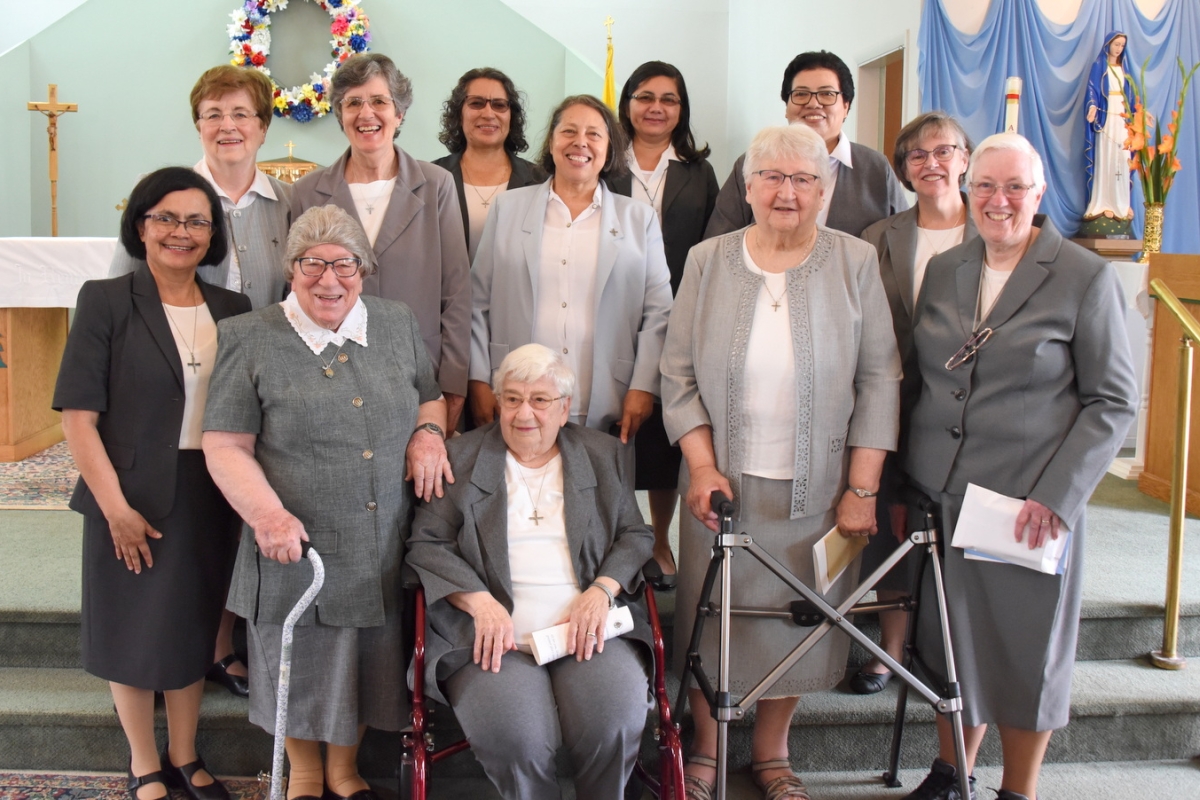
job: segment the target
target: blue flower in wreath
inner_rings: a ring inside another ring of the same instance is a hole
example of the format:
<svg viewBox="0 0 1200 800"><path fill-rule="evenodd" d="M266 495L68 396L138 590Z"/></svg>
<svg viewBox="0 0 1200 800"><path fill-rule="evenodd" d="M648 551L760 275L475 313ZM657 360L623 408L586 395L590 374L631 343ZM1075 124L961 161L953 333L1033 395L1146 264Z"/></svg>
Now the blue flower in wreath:
<svg viewBox="0 0 1200 800"><path fill-rule="evenodd" d="M359 34L355 34L350 37L349 43L351 48L356 52L361 52L366 49L368 42L364 36Z"/></svg>
<svg viewBox="0 0 1200 800"><path fill-rule="evenodd" d="M311 107L308 103L299 103L292 108L291 113L292 118L298 122L303 123L310 121L313 117L313 113Z"/></svg>
<svg viewBox="0 0 1200 800"><path fill-rule="evenodd" d="M320 83L315 83L311 85L313 89L317 94L322 94L325 90L324 84Z"/></svg>
<svg viewBox="0 0 1200 800"><path fill-rule="evenodd" d="M328 0L328 5L333 8L340 8L343 4L343 0Z"/></svg>

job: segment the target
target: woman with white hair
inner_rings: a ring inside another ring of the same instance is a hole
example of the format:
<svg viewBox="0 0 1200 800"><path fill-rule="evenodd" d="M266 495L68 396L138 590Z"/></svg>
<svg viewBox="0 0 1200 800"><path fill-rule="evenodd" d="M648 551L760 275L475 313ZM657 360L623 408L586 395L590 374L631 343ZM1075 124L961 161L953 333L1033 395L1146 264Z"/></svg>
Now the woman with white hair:
<svg viewBox="0 0 1200 800"><path fill-rule="evenodd" d="M966 175L970 212L980 236L930 260L914 319L914 339L923 387L912 415L905 466L910 479L941 504L945 534L953 533L969 483L1024 501L1011 535L1034 550L1071 531L1062 574L1048 575L1016 565L967 559L961 549L945 547L945 583L954 653L963 695L968 771L989 723L999 726L1004 768L999 800L1035 799L1040 765L1053 731L1069 722L1071 683L1079 621L1086 503L1119 447L1135 413L1137 393L1125 327L1122 290L1112 265L1063 238L1050 221L1036 213L1046 185L1040 156L1023 136L1006 132L986 138L974 152ZM959 798L950 723L938 717L940 751L926 780L905 799ZM918 643L926 664L944 664L935 609L923 605L918 613Z"/></svg>
<svg viewBox="0 0 1200 800"><path fill-rule="evenodd" d="M616 437L568 421L577 381L562 354L534 342L511 351L499 365L492 380L499 407L498 420L449 442L450 459L458 468L457 482L445 493L418 508L406 561L419 573L427 599L426 688L432 698L451 704L478 760L503 797L512 800L558 800L555 753L563 743L575 770L577 797L620 800L636 758L648 709L648 679L642 656L649 656L650 628L641 607L630 606L635 626L628 636L604 641L607 613L641 588L641 567L652 555L653 537L634 500L631 468ZM568 656L539 666L531 653L532 632L567 622Z"/></svg>
<svg viewBox="0 0 1200 800"><path fill-rule="evenodd" d="M661 366L665 426L672 441L679 441L685 460L679 487L692 516L682 515L680 537L679 631L691 628L718 521L709 504L716 490L739 501L738 525L807 584L814 584L812 545L836 524L846 536L865 536L876 532L876 498L885 454L897 445L900 368L890 315L873 246L816 223L831 172L822 137L805 126L764 128L747 150L744 172L754 225L701 243L691 250L670 320ZM799 695L828 688L842 679L849 645L847 637L827 636L775 683L758 703L752 749L753 773L768 800L809 797L789 766L787 737ZM731 690L743 695L800 642L805 630L780 619L739 618L732 628ZM717 726L700 691L689 694L697 731L686 779L690 800L710 798L715 770ZM783 607L797 595L750 559L733 561L735 595L728 601L743 606ZM700 649L705 665L716 665L716 626L708 626ZM858 570L852 569L825 596L835 606L846 596Z"/></svg>
<svg viewBox="0 0 1200 800"><path fill-rule="evenodd" d="M348 212L334 205L312 207L297 218L288 233L285 273L293 292L282 302L239 317L237 325L219 325L219 346L204 421L203 449L214 481L254 535L242 535L227 606L248 620L251 721L270 732L275 726L275 683L280 656L282 622L312 581L311 567L300 562L303 541L309 541L325 562L325 584L295 630L292 674L285 744L290 764L288 799L311 798L373 800L374 795L357 771L357 748L366 727L397 731L408 721L407 697L397 677L403 672L399 600L402 548L412 504L411 478L417 495L428 499L452 479L445 448L446 407L415 314L404 304L360 294L373 264L368 236Z"/></svg>

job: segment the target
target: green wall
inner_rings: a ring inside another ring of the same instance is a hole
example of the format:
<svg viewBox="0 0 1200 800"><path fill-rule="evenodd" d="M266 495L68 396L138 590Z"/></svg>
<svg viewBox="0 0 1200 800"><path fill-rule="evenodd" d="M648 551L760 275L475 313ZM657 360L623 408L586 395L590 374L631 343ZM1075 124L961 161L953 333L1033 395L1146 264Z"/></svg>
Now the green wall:
<svg viewBox="0 0 1200 800"><path fill-rule="evenodd" d="M29 43L12 48L0 61L0 72L5 78L0 84L0 188L0 236L28 236L31 229L30 190L31 184L30 151L31 129L36 127L45 143L44 118L39 114L32 126L30 118L33 114L27 110L27 102L35 97L44 99L45 86L41 95L30 94L29 67ZM42 176L45 176L45 154L42 158Z"/></svg>
<svg viewBox="0 0 1200 800"><path fill-rule="evenodd" d="M202 156L187 97L197 77L207 68L229 59L226 25L239 0L197 0L154 4L150 14L145 0L90 0L32 39L0 57L0 73L6 77L0 92L0 183L6 190L0 194L0 235L50 235L45 118L24 110L27 99L44 96L48 82L58 83L60 101L79 103L79 113L66 115L60 123L59 228L62 236L115 236L120 213L115 207L143 173L168 164L192 165ZM417 158L434 159L446 153L437 140L441 104L460 74L473 67L488 65L504 70L529 97L529 140L535 149L551 108L567 93L600 92L603 76L499 0L444 0L440 2L361 1L371 20L372 50L389 55L413 82L415 98L397 142ZM292 8L278 13L272 26L275 52L268 63L279 76L295 79L321 69L327 61L325 15L316 6L292 0ZM275 118L259 159L286 156L285 142L295 142L295 155L323 164L332 163L344 149L345 141L332 114L306 124ZM289 41L306 52L284 51Z"/></svg>

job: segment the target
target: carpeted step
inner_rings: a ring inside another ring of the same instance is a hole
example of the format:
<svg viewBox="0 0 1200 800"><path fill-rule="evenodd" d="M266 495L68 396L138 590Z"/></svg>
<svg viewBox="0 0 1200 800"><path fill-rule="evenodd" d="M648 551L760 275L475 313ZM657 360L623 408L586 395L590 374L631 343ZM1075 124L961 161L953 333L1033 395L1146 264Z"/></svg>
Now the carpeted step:
<svg viewBox="0 0 1200 800"><path fill-rule="evenodd" d="M1200 752L1200 670L1166 672L1135 662L1081 662L1076 669L1071 725L1053 738L1046 760L1057 763L1121 760L1155 760L1188 758ZM0 669L0 769L117 770L129 757L113 708L106 683L76 669ZM794 763L801 770L884 769L891 733L896 687L895 680L882 694L866 697L831 691L805 697L797 712L790 737ZM200 751L219 773L253 775L270 764L270 736L246 721L246 703L212 686L206 693L199 737ZM916 700L909 705L902 766L918 767L931 760L934 750L933 711ZM398 735L370 732L362 754L363 773L378 778L393 778L399 750ZM730 726L730 762L734 767L748 764L751 715ZM438 766L437 774L447 777L479 777L479 768L469 756L457 756ZM990 733L980 756L980 764L999 764L998 744ZM643 747L653 752L649 725ZM160 710L160 729L166 724Z"/></svg>

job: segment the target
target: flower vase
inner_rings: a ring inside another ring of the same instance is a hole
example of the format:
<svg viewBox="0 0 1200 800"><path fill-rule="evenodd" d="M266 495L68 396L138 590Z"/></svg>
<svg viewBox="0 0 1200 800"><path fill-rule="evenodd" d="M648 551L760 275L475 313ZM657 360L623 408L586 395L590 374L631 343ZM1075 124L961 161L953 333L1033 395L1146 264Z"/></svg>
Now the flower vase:
<svg viewBox="0 0 1200 800"><path fill-rule="evenodd" d="M1142 253L1138 260L1142 263L1148 263L1151 254L1161 252L1162 240L1162 229L1164 204L1146 202L1145 211Z"/></svg>

